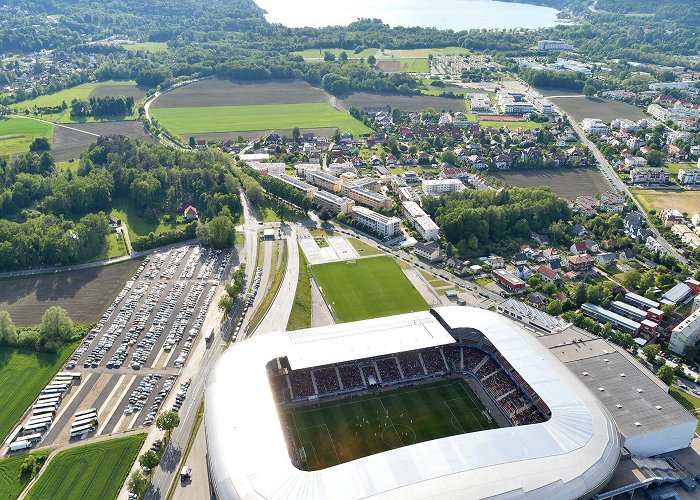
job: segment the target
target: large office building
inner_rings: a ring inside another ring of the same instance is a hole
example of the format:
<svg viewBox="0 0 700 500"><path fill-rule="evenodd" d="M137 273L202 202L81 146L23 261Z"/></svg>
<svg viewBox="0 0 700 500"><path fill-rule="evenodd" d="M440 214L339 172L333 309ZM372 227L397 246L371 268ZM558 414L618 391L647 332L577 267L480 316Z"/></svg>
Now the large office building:
<svg viewBox="0 0 700 500"><path fill-rule="evenodd" d="M430 241L434 241L439 239L439 227L425 212L417 203L410 201L406 201L402 203L403 214L411 225L416 229L423 239Z"/></svg>
<svg viewBox="0 0 700 500"><path fill-rule="evenodd" d="M321 209L327 209L336 215L339 214L346 214L350 213L354 205L354 201L346 197L341 197L326 191L318 191L314 193L312 200Z"/></svg>
<svg viewBox="0 0 700 500"><path fill-rule="evenodd" d="M394 217L389 217L371 210L367 208L358 206L352 207L352 216L355 221L360 224L371 229L382 236L387 237L393 237L401 232L401 219Z"/></svg>
<svg viewBox="0 0 700 500"><path fill-rule="evenodd" d="M699 309L692 313L672 330L668 349L677 354L682 355L687 347L691 347L697 343L700 339L700 309Z"/></svg>
<svg viewBox="0 0 700 500"><path fill-rule="evenodd" d="M437 196L444 193L462 191L465 187L461 180L447 178L449 179L444 179L422 180L422 187L423 191L426 195L433 196Z"/></svg>

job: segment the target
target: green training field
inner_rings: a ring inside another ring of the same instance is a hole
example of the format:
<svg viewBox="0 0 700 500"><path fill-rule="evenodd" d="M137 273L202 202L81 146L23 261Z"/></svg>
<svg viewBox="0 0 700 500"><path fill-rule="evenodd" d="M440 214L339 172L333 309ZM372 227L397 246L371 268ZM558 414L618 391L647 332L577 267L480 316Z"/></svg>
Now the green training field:
<svg viewBox="0 0 700 500"><path fill-rule="evenodd" d="M370 394L343 401L336 401L312 407L300 407L283 413L292 434L296 450L303 448L306 458L306 470L317 470L400 447L459 434L497 428L498 426L464 380L454 379L420 386Z"/></svg>
<svg viewBox="0 0 700 500"><path fill-rule="evenodd" d="M36 137L45 137L51 145L53 137L53 125L48 123L30 119L22 118L8 118L4 119L0 119L0 156L12 155L28 151L31 143Z"/></svg>
<svg viewBox="0 0 700 500"><path fill-rule="evenodd" d="M26 499L99 500L115 499L146 437L146 433L123 438L110 440L69 449L58 454L49 464L43 474L34 485L27 495Z"/></svg>
<svg viewBox="0 0 700 500"><path fill-rule="evenodd" d="M28 454L23 454L2 460L0 460L0 500L16 500L31 479L30 474L20 475L20 467L25 460L30 456L38 458L44 458L48 455L48 451L44 451Z"/></svg>
<svg viewBox="0 0 700 500"><path fill-rule="evenodd" d="M218 133L235 133L240 132L291 129L295 127L302 129L337 128L355 135L368 134L371 130L348 113L336 110L324 103L306 103L302 104L281 104L201 107L157 108L152 110L155 117L175 135Z"/></svg>
<svg viewBox="0 0 700 500"><path fill-rule="evenodd" d="M75 349L75 343L64 346L57 354L38 353L5 347L0 350L0 441L10 433L22 415Z"/></svg>
<svg viewBox="0 0 700 500"><path fill-rule="evenodd" d="M394 259L385 256L323 264L312 266L312 272L337 320L341 322L346 322L425 310L429 308L427 303L403 273Z"/></svg>

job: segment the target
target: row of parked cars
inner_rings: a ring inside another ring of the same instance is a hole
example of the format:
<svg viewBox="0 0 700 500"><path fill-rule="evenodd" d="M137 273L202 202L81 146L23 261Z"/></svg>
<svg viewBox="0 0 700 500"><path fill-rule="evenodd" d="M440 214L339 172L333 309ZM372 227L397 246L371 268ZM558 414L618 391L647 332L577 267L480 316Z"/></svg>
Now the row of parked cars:
<svg viewBox="0 0 700 500"><path fill-rule="evenodd" d="M252 306L260 286L262 273L262 268L258 267L256 270L253 283L251 290L247 295L247 299L246 303L248 306Z"/></svg>
<svg viewBox="0 0 700 500"><path fill-rule="evenodd" d="M168 262L165 266L161 271L160 275L161 279L166 279L170 280L174 277L177 270L185 256L191 247L180 247L170 251L170 258Z"/></svg>
<svg viewBox="0 0 700 500"><path fill-rule="evenodd" d="M178 357L174 362L175 367L182 367L185 363L188 357L195 339L200 332L208 310L215 294L215 288L211 287L204 299L199 312L193 326L190 329L188 333L187 339Z"/></svg>
<svg viewBox="0 0 700 500"><path fill-rule="evenodd" d="M191 380L187 380L189 381L182 382L178 391L176 395L176 400L173 404L172 410L178 413L186 397L188 389L190 385Z"/></svg>
<svg viewBox="0 0 700 500"><path fill-rule="evenodd" d="M173 349L182 339L186 328L195 310L200 297L205 287L205 283L194 283L187 295L178 313L177 314L163 345L163 350L167 352ZM194 327L198 328L202 325L195 322Z"/></svg>

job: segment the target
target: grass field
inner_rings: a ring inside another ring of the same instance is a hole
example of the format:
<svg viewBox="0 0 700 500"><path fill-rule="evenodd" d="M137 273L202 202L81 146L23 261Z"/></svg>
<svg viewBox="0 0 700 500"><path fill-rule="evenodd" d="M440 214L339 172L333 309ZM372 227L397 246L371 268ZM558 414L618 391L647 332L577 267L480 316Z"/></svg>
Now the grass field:
<svg viewBox="0 0 700 500"><path fill-rule="evenodd" d="M484 121L479 121L479 125L482 127L492 127L500 129L504 126L511 130L515 130L519 128L529 130L537 128L541 128L543 124L537 122L529 121L494 121L486 120Z"/></svg>
<svg viewBox="0 0 700 500"><path fill-rule="evenodd" d="M474 432L498 427L466 382L462 380L451 380L385 392L379 392L339 402L335 401L312 408L302 407L286 412L284 416L293 434L296 449L303 447L307 458L307 470L317 470L400 447L459 434Z"/></svg>
<svg viewBox="0 0 700 500"><path fill-rule="evenodd" d="M39 324L46 309L54 305L59 305L68 311L73 320L79 323L97 321L141 263L141 259L133 259L128 261L92 269L41 275L4 281L0 290L0 309L9 311L15 323L22 326L29 326Z"/></svg>
<svg viewBox="0 0 700 500"><path fill-rule="evenodd" d="M565 199L572 200L581 195L595 195L611 188L607 182L596 168L563 168L558 169L517 170L492 172L488 173L493 177L501 180L511 185L521 187L550 186L554 192Z"/></svg>
<svg viewBox="0 0 700 500"><path fill-rule="evenodd" d="M355 92L343 97L338 102L346 109L350 109L351 106L363 107L382 106L390 106L393 108L398 108L406 112L416 111L421 112L430 109L437 111L446 110L459 111L466 112L465 100L425 95L403 95L373 92Z"/></svg>
<svg viewBox="0 0 700 500"><path fill-rule="evenodd" d="M286 129L297 127L301 129L326 128L338 128L343 131L358 135L372 133L370 129L347 113L338 111L323 103L305 103L301 104L283 104L174 108L157 108L152 111L155 117L173 133L179 135L228 132L229 133Z"/></svg>
<svg viewBox="0 0 700 500"><path fill-rule="evenodd" d="M3 346L0 352L0 441L10 433L22 415L75 349L75 344L70 344L62 348L59 352L54 354L40 353L15 349ZM0 475L0 485L3 479Z"/></svg>
<svg viewBox="0 0 700 500"><path fill-rule="evenodd" d="M19 496L30 480L29 475L23 476L20 475L20 467L25 460L30 456L38 458L48 456L49 451L43 451L29 454L24 454L10 458L0 460L0 500L16 500Z"/></svg>
<svg viewBox="0 0 700 500"><path fill-rule="evenodd" d="M47 123L29 119L21 118L8 118L4 119L0 119L0 156L12 155L28 151L31 143L35 138L42 137L48 139L49 143L52 143L53 133L53 125Z"/></svg>
<svg viewBox="0 0 700 500"><path fill-rule="evenodd" d="M338 321L346 322L425 310L428 309L428 305L401 270L393 258L387 257L372 258L323 264L312 266L312 273Z"/></svg>
<svg viewBox="0 0 700 500"><path fill-rule="evenodd" d="M110 214L113 218L120 219L126 224L131 235L145 236L152 232L156 234L179 229L183 224L159 222L149 222L144 219L141 212L135 208L126 198L114 198L112 205L112 210Z"/></svg>
<svg viewBox="0 0 700 500"><path fill-rule="evenodd" d="M575 97L549 97L552 103L561 108L578 121L588 117L593 118L598 118L607 123L617 118L625 118L633 120L638 120L645 117L643 110L635 106L622 102L607 99L597 98Z"/></svg>
<svg viewBox="0 0 700 500"><path fill-rule="evenodd" d="M427 64L427 59L429 55L454 55L469 54L469 50L459 47L448 47L444 48L433 48L405 49L393 50L389 49L382 51L376 48L371 48L365 49L356 55L354 51L337 48L325 49L308 49L301 51L293 52L292 55L298 55L307 60L322 60L326 51L330 52L337 57L344 51L347 53L349 59L358 59L362 58L366 59L371 55L375 56L378 60L395 59L425 59Z"/></svg>
<svg viewBox="0 0 700 500"><path fill-rule="evenodd" d="M645 211L655 210L659 212L664 209L669 208L674 208L691 216L696 213L700 212L700 191L672 191L634 188L631 191L642 206Z"/></svg>
<svg viewBox="0 0 700 500"><path fill-rule="evenodd" d="M401 66L402 71L412 73L427 73L430 71L429 67L429 63L428 59L414 58L408 58L406 59L399 59Z"/></svg>
<svg viewBox="0 0 700 500"><path fill-rule="evenodd" d="M364 256L383 255L382 251L355 238L348 238L348 240L353 247L359 254L360 256Z"/></svg>
<svg viewBox="0 0 700 500"><path fill-rule="evenodd" d="M697 417L700 410L700 399L685 392L675 387L671 386L669 389L669 394L681 404L684 408L692 413ZM700 421L696 428L696 433L700 433Z"/></svg>
<svg viewBox="0 0 700 500"><path fill-rule="evenodd" d="M92 260L95 261L110 259L126 255L127 251L125 242L123 238L118 239L116 233L111 233L106 237L107 243L103 251Z"/></svg>
<svg viewBox="0 0 700 500"><path fill-rule="evenodd" d="M117 86L123 86L136 87L135 81L123 81L109 80L109 81L85 83L77 86L65 89L56 93L43 95L31 100L22 101L12 106L15 108L49 107L60 106L64 100L69 106L73 99L87 99L98 87Z"/></svg>
<svg viewBox="0 0 700 500"><path fill-rule="evenodd" d="M363 49L360 53L356 53L352 50L349 50L337 48L331 48L329 49L308 49L301 51L297 51L292 53L293 56L300 56L307 60L323 60L325 52L329 52L333 54L338 58L342 52L346 52L348 59L358 59L362 58L366 59L372 55L376 56L378 49L374 48Z"/></svg>
<svg viewBox="0 0 700 500"><path fill-rule="evenodd" d="M159 52L164 52L168 50L167 43L151 42L143 42L141 43L122 45L123 48L129 51L139 51L139 50L156 53Z"/></svg>
<svg viewBox="0 0 700 500"><path fill-rule="evenodd" d="M311 278L307 260L300 246L299 251L299 273L298 280L291 312L287 326L288 331L296 330L311 327L312 321L312 306L311 285L310 280Z"/></svg>
<svg viewBox="0 0 700 500"><path fill-rule="evenodd" d="M139 434L123 438L115 439L69 449L58 454L48 465L46 469L27 495L27 499L95 500L110 500L116 498L137 455L139 450L146 438L146 434Z"/></svg>
<svg viewBox="0 0 700 500"><path fill-rule="evenodd" d="M666 167L673 175L677 175L679 170L682 169L691 169L696 167L696 164L691 162L687 162L689 163L668 163L667 162Z"/></svg>

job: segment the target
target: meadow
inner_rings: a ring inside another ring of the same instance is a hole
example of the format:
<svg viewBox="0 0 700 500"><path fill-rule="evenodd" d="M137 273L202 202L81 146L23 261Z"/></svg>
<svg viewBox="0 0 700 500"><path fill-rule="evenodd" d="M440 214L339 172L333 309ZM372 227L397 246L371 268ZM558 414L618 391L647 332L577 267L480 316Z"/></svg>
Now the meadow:
<svg viewBox="0 0 700 500"><path fill-rule="evenodd" d="M29 454L24 454L1 460L0 461L0 500L16 500L19 496L31 479L29 475L20 476L20 467L25 460L30 456L38 458L45 458L48 454L48 450Z"/></svg>
<svg viewBox="0 0 700 500"><path fill-rule="evenodd" d="M57 454L47 466L44 472L28 493L26 498L39 500L59 498L63 500L110 500L116 498L146 437L146 433L126 437L68 449Z"/></svg>
<svg viewBox="0 0 700 500"><path fill-rule="evenodd" d="M130 44L122 45L123 48L129 51L135 52L136 51L143 51L155 53L168 51L167 43L155 42L140 42L142 43Z"/></svg>
<svg viewBox="0 0 700 500"><path fill-rule="evenodd" d="M696 213L700 213L700 191L676 191L645 189L635 188L630 190L645 211L655 210L658 212L667 208L674 208L691 216Z"/></svg>
<svg viewBox="0 0 700 500"><path fill-rule="evenodd" d="M24 118L5 118L0 120L0 156L6 156L28 151L31 143L35 138L42 137L46 138L52 144L53 129L53 125L45 122Z"/></svg>
<svg viewBox="0 0 700 500"><path fill-rule="evenodd" d="M10 433L26 410L71 354L75 348L75 344L65 345L58 353L39 353L6 347L0 348L0 441ZM0 485L2 480L0 475Z"/></svg>
<svg viewBox="0 0 700 500"><path fill-rule="evenodd" d="M489 127L493 127L499 129L505 126L506 127L511 130L517 130L519 127L525 130L529 130L537 128L541 128L543 124L537 122L531 121L519 121L513 120L499 121L485 120L483 121L479 120L479 124L482 128Z"/></svg>
<svg viewBox="0 0 700 500"><path fill-rule="evenodd" d="M142 212L134 207L126 198L121 197L113 199L110 216L123 222L127 227L131 237L138 236L146 236L152 232L156 234L180 229L184 225L181 223L168 223L161 220L155 221L148 221L142 216ZM184 222L181 213L178 219Z"/></svg>
<svg viewBox="0 0 700 500"><path fill-rule="evenodd" d="M300 247L299 252L299 273L295 295L290 315L287 326L287 331L302 329L311 327L312 323L312 304L311 285L310 281L311 277L307 260L303 252Z"/></svg>
<svg viewBox="0 0 700 500"><path fill-rule="evenodd" d="M215 133L227 132L231 133L251 131L286 130L296 127L303 129L325 128L332 129L338 128L343 131L358 135L372 133L370 129L347 113L336 110L323 103L305 103L301 104L279 104L235 106L198 107L176 108L154 108L153 115L174 134L179 135Z"/></svg>
<svg viewBox="0 0 700 500"><path fill-rule="evenodd" d="M552 103L565 111L577 121L581 120L588 117L593 118L598 118L607 123L617 118L625 118L633 120L640 120L646 116L642 109L626 103L602 98L570 97L550 97L549 99Z"/></svg>
<svg viewBox="0 0 700 500"><path fill-rule="evenodd" d="M136 82L132 81L123 81L109 80L110 81L84 83L80 85L65 89L55 93L42 95L33 99L19 102L13 105L13 108L33 108L34 106L41 107L50 107L59 106L65 101L69 106L73 99L87 99L100 87L120 87L127 86L136 88Z"/></svg>
<svg viewBox="0 0 700 500"><path fill-rule="evenodd" d="M349 261L336 262L312 266L312 273L335 317L340 322L347 322L419 311L428 310L428 304L410 282L393 258L383 256Z"/></svg>

